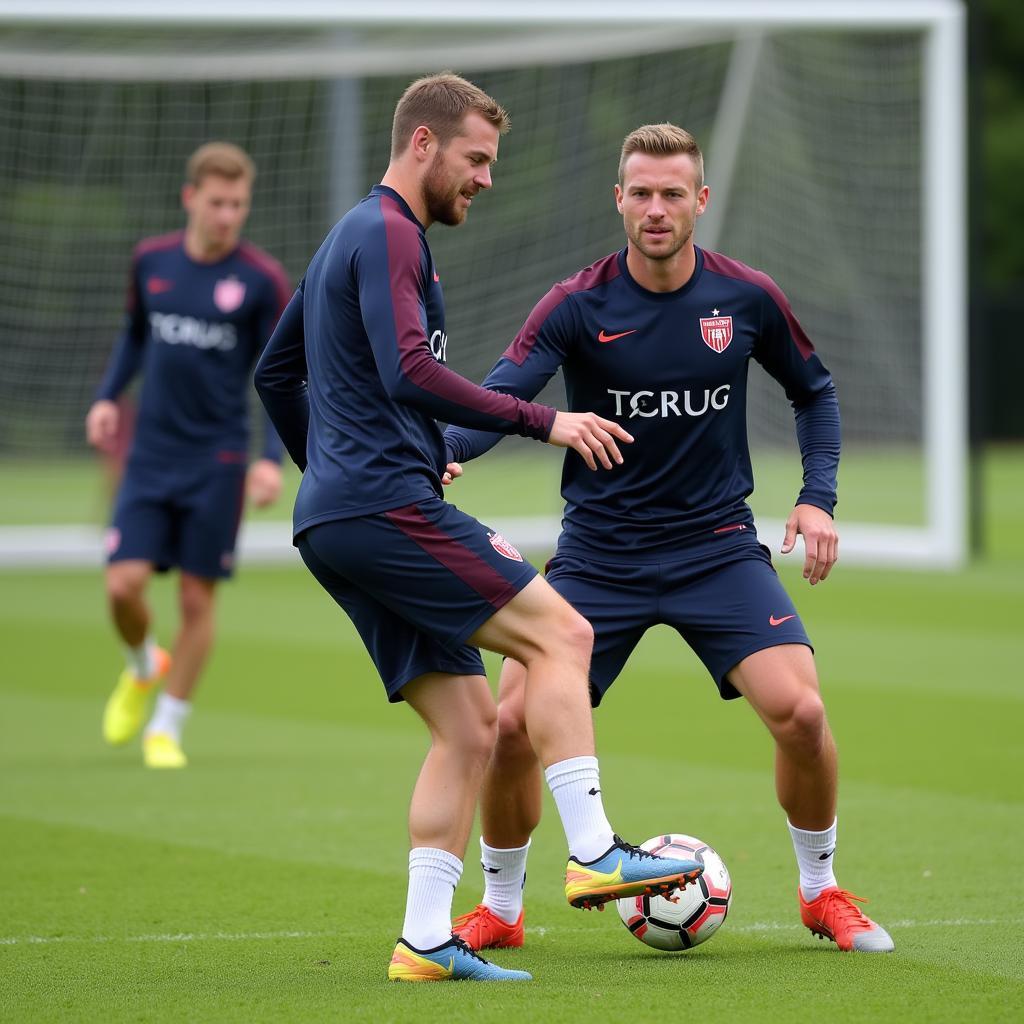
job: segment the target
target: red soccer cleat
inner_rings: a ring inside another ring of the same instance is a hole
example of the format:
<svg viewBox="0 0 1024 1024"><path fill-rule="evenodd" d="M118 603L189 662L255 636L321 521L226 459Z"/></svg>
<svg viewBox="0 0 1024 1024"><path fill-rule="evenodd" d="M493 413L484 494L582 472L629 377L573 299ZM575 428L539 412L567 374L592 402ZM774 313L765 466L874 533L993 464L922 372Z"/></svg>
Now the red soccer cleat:
<svg viewBox="0 0 1024 1024"><path fill-rule="evenodd" d="M480 904L471 911L455 918L453 922L453 933L462 939L473 950L522 947L524 943L524 911L520 912L518 919L513 924L509 924L485 905Z"/></svg>
<svg viewBox="0 0 1024 1024"><path fill-rule="evenodd" d="M836 886L824 890L814 901L806 902L798 887L798 893L802 922L816 935L834 941L841 951L880 952L891 952L895 949L892 939L884 929L865 915L856 904L868 901Z"/></svg>

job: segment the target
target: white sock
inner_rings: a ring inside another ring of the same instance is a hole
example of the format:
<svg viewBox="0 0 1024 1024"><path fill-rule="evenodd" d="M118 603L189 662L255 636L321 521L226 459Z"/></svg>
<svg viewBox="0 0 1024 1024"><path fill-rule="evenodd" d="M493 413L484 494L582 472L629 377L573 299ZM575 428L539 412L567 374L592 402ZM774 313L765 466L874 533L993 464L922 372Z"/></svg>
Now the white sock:
<svg viewBox="0 0 1024 1024"><path fill-rule="evenodd" d="M166 693L160 693L157 699L154 712L145 730L145 736L157 733L171 736L175 741L180 742L185 722L190 714L192 709L190 702L172 696Z"/></svg>
<svg viewBox="0 0 1024 1024"><path fill-rule="evenodd" d="M136 646L125 645L125 652L128 667L141 682L150 678L156 671L156 658L155 654L156 644L152 637L147 637L142 643Z"/></svg>
<svg viewBox="0 0 1024 1024"><path fill-rule="evenodd" d="M799 868L800 888L805 900L809 902L814 900L827 888L837 885L833 867L838 821L834 821L830 828L819 832L802 830L787 822L791 836Z"/></svg>
<svg viewBox="0 0 1024 1024"><path fill-rule="evenodd" d="M484 872L485 890L482 902L498 917L510 924L516 923L523 908L523 889L525 885L526 864L530 841L520 848L502 849L489 847L481 837L481 866Z"/></svg>
<svg viewBox="0 0 1024 1024"><path fill-rule="evenodd" d="M429 950L450 940L452 935L451 914L454 892L462 874L463 862L452 854L439 848L413 848L409 855L409 884L405 918L402 933L404 941L418 950Z"/></svg>
<svg viewBox="0 0 1024 1024"><path fill-rule="evenodd" d="M595 756L580 756L558 762L545 769L545 777L556 803L566 835L570 854L583 864L600 857L614 844L614 834L605 814L601 795L598 762Z"/></svg>

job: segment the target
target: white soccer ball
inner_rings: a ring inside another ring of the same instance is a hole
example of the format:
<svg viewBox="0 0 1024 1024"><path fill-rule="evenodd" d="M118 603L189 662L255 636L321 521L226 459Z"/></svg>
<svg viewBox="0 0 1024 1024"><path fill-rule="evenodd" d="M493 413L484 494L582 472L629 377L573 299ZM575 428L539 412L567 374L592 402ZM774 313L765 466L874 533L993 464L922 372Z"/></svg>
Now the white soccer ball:
<svg viewBox="0 0 1024 1024"><path fill-rule="evenodd" d="M642 848L656 855L697 860L705 866L700 878L670 896L639 896L616 900L617 908L623 922L631 933L647 945L660 950L673 951L685 950L707 941L719 928L725 919L731 903L732 887L729 872L721 858L712 847L697 838L681 834L665 834L653 838L642 844Z"/></svg>

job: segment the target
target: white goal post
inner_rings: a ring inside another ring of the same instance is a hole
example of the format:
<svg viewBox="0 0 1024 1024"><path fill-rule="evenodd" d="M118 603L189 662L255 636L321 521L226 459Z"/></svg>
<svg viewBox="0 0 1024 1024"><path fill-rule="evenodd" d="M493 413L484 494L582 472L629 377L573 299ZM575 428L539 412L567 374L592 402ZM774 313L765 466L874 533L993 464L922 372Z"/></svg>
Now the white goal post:
<svg viewBox="0 0 1024 1024"><path fill-rule="evenodd" d="M704 105L708 174L713 200L696 240L770 271L789 295L835 377L854 452L868 451L878 516L845 518L841 468L840 527L844 560L918 567L956 567L967 557L966 164L966 15L960 0L586 0L504 0L468 7L463 2L383 0L373 4L316 0L181 0L164 6L120 0L0 0L0 86L17 82L25 95L40 82L57 91L82 83L237 82L282 83L300 79L336 83L326 102L363 129L366 95L358 83L400 78L449 67L466 74L531 74L533 69L600 66L628 54L658 64L693 53L693 78L679 88ZM521 237L507 260L515 294L486 289L488 347L454 368L478 379L543 290L536 282L552 282L617 246L621 228L610 219L593 229L581 224L579 252L557 252L556 236ZM30 533L0 528L0 565L76 561L77 542L91 533ZM353 165L353 149L332 141L324 157L334 215L365 191L364 169ZM517 106L492 89L512 110L515 140L536 112L564 102L566 125L576 115L599 119L565 83L544 80L517 122ZM886 518L887 487L901 472L885 465L908 450L920 482L920 515ZM465 273L502 267L500 257L468 251L452 273L451 318L464 315L467 335L478 317ZM832 150L836 161L822 167L821 182L796 183L809 197L807 224L773 202L791 188L788 159L811 167ZM793 424L777 386L762 425L759 392L752 379L752 437L772 447ZM869 140L885 135L898 203L887 208L885 178L862 140L863 167L848 168L844 138ZM243 535L243 558L288 558L287 530L271 539L263 527ZM0 360L26 314L5 311L18 289L0 284ZM33 368L12 357L0 369L18 395L31 388ZM645 108L640 90L621 99L635 122L659 119L664 103ZM760 529L782 536L776 508L764 514L754 500ZM872 216L872 195L880 198L874 256L863 221ZM839 53L845 75L822 89L828 61ZM872 37L884 39L895 56L872 65ZM770 158L773 134L796 140L775 164ZM53 399L76 416L85 389ZM593 159L613 176L617 152L605 147ZM886 106L888 83L871 80L875 66L894 78L892 107ZM902 274L899 295L885 293L891 265ZM0 409L0 459L25 453L2 449L9 428ZM455 259L467 238L436 242ZM760 263L776 239L782 251L775 266ZM283 200L276 216L287 219L303 203ZM615 85L587 72L580 88ZM478 217L497 216L498 191ZM553 539L558 522L547 522L536 536ZM678 61L670 71L682 84L688 61ZM900 133L906 134L906 161L897 164ZM825 226L814 222L833 207L843 206ZM309 226L310 237L330 225L325 217ZM751 156L749 137L756 130L761 150ZM526 97L527 80L506 79ZM0 191L7 161L0 142ZM835 42L845 35L856 42L850 51ZM839 304L844 283L856 297ZM863 299L878 291L877 309ZM312 251L304 236L295 250ZM80 30L81 45L66 44Z"/></svg>

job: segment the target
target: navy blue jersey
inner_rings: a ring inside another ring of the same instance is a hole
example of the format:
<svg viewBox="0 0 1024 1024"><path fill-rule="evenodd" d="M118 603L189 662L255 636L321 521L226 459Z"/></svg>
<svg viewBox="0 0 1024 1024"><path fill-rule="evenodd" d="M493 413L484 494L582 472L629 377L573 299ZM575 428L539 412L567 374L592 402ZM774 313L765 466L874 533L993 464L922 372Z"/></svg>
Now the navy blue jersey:
<svg viewBox="0 0 1024 1024"><path fill-rule="evenodd" d="M282 267L266 253L244 240L225 258L209 264L195 261L185 252L183 230L143 241L135 248L128 294L125 326L95 398L114 400L141 368L143 379L132 456L188 459L208 453L231 453L243 460L248 451L251 371L292 291ZM264 442L264 457L280 459L281 443L268 422Z"/></svg>
<svg viewBox="0 0 1024 1024"><path fill-rule="evenodd" d="M694 273L682 288L661 294L643 289L629 274L624 250L610 255L555 286L535 307L527 322L483 383L487 388L525 398L533 398L561 366L571 411L592 411L621 423L636 440L623 448L624 464L606 472L591 472L575 453L565 455L561 492L566 502L560 551L577 551L625 561L657 560L699 534L753 523L746 499L754 488L745 421L748 362L755 359L782 385L796 413L797 433L804 464L804 485L796 502L813 504L832 514L836 500L836 476L839 454L839 416L834 384L775 282L739 262L698 248ZM444 434L452 460L464 461L480 455L500 439L497 435L451 427Z"/></svg>
<svg viewBox="0 0 1024 1024"><path fill-rule="evenodd" d="M294 511L294 534L317 523L372 514L441 496L446 447L436 419L501 433L515 433L546 440L556 414L552 409L478 387L445 367L447 343L442 290L422 226L398 192L379 184L331 230L310 264L256 368L256 387L292 458L304 471Z"/></svg>

